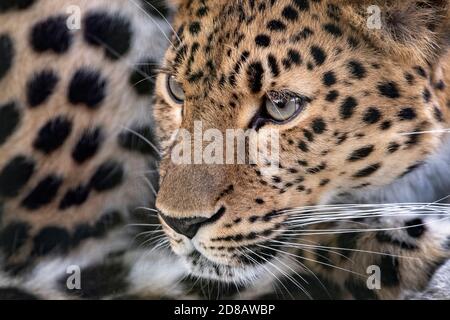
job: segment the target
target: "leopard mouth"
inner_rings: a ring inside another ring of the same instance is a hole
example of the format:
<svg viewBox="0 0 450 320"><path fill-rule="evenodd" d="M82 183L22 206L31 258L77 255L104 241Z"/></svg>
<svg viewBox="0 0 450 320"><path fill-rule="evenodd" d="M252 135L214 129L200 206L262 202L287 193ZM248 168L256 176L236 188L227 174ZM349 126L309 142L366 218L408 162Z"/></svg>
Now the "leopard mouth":
<svg viewBox="0 0 450 320"><path fill-rule="evenodd" d="M183 257L185 262L187 265L191 275L195 277L229 283L247 284L253 282L261 277L264 273L265 267L263 263L248 263L252 259L247 260L243 258L237 263L233 263L233 265L221 263L213 261L196 250L187 256Z"/></svg>
<svg viewBox="0 0 450 320"><path fill-rule="evenodd" d="M276 262L280 257L280 253L284 249L278 245L284 238L282 235L274 239L262 241L251 245L243 246L238 248L234 247L227 248L230 253L226 259L217 259L208 252L202 252L203 250L194 248L189 254L181 256L186 264L192 276L196 277L224 282L245 284L253 282L261 277L261 275L267 274L268 269L274 269Z"/></svg>

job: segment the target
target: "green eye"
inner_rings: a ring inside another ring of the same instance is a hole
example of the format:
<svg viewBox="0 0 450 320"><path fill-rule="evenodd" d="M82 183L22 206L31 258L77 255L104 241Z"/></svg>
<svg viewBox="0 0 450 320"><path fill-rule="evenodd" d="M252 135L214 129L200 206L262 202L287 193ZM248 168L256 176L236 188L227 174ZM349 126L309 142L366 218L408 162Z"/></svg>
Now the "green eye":
<svg viewBox="0 0 450 320"><path fill-rule="evenodd" d="M167 77L167 89L172 99L178 104L182 104L185 100L185 96L184 91L180 83L176 81L175 76L171 75Z"/></svg>
<svg viewBox="0 0 450 320"><path fill-rule="evenodd" d="M268 94L265 103L266 115L276 122L285 122L292 119L300 113L305 107L307 103L307 99L303 97L297 96L290 93L275 93L273 92Z"/></svg>

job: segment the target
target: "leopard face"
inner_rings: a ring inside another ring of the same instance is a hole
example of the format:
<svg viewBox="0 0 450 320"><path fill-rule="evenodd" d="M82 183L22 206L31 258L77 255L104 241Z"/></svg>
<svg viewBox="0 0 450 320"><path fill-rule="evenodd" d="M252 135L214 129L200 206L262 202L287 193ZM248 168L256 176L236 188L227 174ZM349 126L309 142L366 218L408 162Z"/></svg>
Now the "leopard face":
<svg viewBox="0 0 450 320"><path fill-rule="evenodd" d="M194 275L233 282L250 280L265 272L264 266L277 260L284 243L296 240L287 235L289 208L300 208L329 203L338 195L382 188L401 178L416 168L440 147L441 135L425 133L442 130L450 120L446 104L445 88L436 84L444 80L435 77L442 61L447 18L435 19L437 12L445 12L446 0L432 6L421 1L375 1L382 8L384 25L379 31L367 28L365 14L367 6L364 2L314 0L243 1L231 0L198 1L179 1L179 11L174 23L176 34L167 53L164 68L157 81L155 115L164 155L161 165L160 190L156 201L161 220L174 252L183 258ZM228 129L255 129L259 135L269 129L278 130L280 148L278 170L274 173L263 169L263 164L175 164L171 154L179 139L179 128L192 132L197 121L201 122L204 130L213 128L223 133ZM278 117L274 110L288 113L286 117ZM439 51L432 44L441 43Z"/></svg>

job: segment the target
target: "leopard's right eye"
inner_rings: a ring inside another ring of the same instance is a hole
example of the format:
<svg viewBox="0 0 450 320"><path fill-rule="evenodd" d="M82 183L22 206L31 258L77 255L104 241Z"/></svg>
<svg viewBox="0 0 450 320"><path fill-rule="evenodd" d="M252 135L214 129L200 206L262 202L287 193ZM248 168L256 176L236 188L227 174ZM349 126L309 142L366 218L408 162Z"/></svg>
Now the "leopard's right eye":
<svg viewBox="0 0 450 320"><path fill-rule="evenodd" d="M167 75L167 89L169 93L169 94L176 104L183 104L185 99L185 94L181 84L176 80L175 76L171 75Z"/></svg>

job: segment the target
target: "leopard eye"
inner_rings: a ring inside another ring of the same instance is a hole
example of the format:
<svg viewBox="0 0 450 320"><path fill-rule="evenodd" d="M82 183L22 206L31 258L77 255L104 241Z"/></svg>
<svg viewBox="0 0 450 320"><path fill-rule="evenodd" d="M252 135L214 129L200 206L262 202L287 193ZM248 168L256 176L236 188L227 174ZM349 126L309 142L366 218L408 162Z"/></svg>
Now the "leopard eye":
<svg viewBox="0 0 450 320"><path fill-rule="evenodd" d="M291 93L280 93L270 92L267 97L264 105L267 115L272 120L276 122L283 123L288 121L296 117L305 107L307 103L307 99L305 97L301 97Z"/></svg>
<svg viewBox="0 0 450 320"><path fill-rule="evenodd" d="M185 96L184 91L180 83L176 81L176 79L173 75L169 75L167 78L167 89L172 99L178 104L182 104L185 100Z"/></svg>

